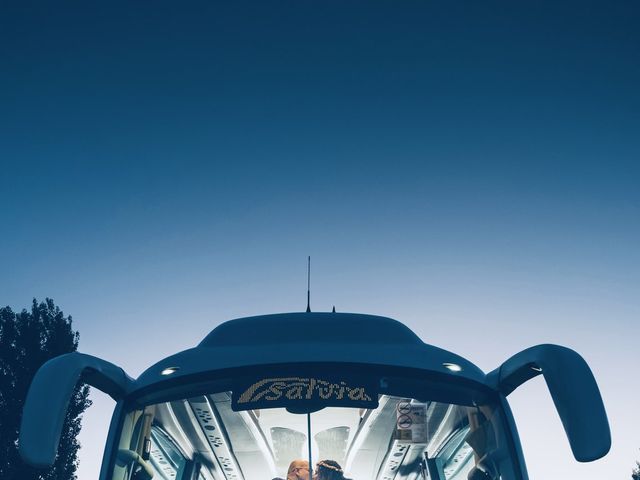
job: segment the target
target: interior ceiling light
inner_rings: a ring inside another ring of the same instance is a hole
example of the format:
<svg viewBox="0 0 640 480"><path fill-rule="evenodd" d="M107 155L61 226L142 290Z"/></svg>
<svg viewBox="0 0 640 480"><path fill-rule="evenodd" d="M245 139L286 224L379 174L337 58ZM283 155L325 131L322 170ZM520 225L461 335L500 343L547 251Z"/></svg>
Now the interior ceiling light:
<svg viewBox="0 0 640 480"><path fill-rule="evenodd" d="M167 376L172 374L179 370L179 367L168 367L161 371L161 375Z"/></svg>
<svg viewBox="0 0 640 480"><path fill-rule="evenodd" d="M462 371L462 367L460 365L452 363L443 363L442 365L449 370L453 372L458 372Z"/></svg>

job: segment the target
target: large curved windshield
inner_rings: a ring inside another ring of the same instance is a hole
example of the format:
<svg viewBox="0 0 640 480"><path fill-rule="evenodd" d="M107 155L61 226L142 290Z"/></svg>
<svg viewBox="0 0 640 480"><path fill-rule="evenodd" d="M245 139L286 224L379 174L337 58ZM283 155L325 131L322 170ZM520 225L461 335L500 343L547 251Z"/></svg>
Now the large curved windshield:
<svg viewBox="0 0 640 480"><path fill-rule="evenodd" d="M511 457L510 436L505 434L501 410L495 405L465 405L387 394L378 395L376 408L331 406L309 413L292 413L286 407L238 409L231 391L222 391L150 405L128 412L122 423L110 478L114 480L148 479L171 480L309 480L309 474L316 480L459 480L473 478L516 480L521 478Z"/></svg>

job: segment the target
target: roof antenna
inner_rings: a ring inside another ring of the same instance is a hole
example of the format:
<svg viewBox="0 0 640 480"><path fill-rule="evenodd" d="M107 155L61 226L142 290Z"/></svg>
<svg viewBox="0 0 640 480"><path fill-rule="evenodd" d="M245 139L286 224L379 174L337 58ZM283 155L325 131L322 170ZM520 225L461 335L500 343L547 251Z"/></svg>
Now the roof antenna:
<svg viewBox="0 0 640 480"><path fill-rule="evenodd" d="M307 299L307 305L306 312L309 313L311 312L310 307L310 256L308 256L308 280Z"/></svg>

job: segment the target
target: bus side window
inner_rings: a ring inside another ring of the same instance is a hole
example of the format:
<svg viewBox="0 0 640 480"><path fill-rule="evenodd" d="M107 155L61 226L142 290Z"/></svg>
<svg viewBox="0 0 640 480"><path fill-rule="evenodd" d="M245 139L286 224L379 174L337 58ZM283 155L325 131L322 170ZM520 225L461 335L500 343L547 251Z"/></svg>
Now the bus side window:
<svg viewBox="0 0 640 480"><path fill-rule="evenodd" d="M186 469L187 464L187 460L173 440L164 430L157 426L153 426L151 430L151 449L149 459L154 472L158 474L153 477L165 480L183 480L182 477Z"/></svg>

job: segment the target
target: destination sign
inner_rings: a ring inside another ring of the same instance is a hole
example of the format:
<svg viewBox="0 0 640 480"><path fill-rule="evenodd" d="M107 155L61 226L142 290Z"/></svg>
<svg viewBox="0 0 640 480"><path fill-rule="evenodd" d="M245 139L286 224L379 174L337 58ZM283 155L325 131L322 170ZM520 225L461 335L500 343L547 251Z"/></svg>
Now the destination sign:
<svg viewBox="0 0 640 480"><path fill-rule="evenodd" d="M232 407L234 411L282 407L302 411L306 409L317 409L329 406L337 406L375 409L378 405L378 396L375 383L359 381L354 383L343 379L289 376L283 377L264 378L248 384L237 384L232 396Z"/></svg>

